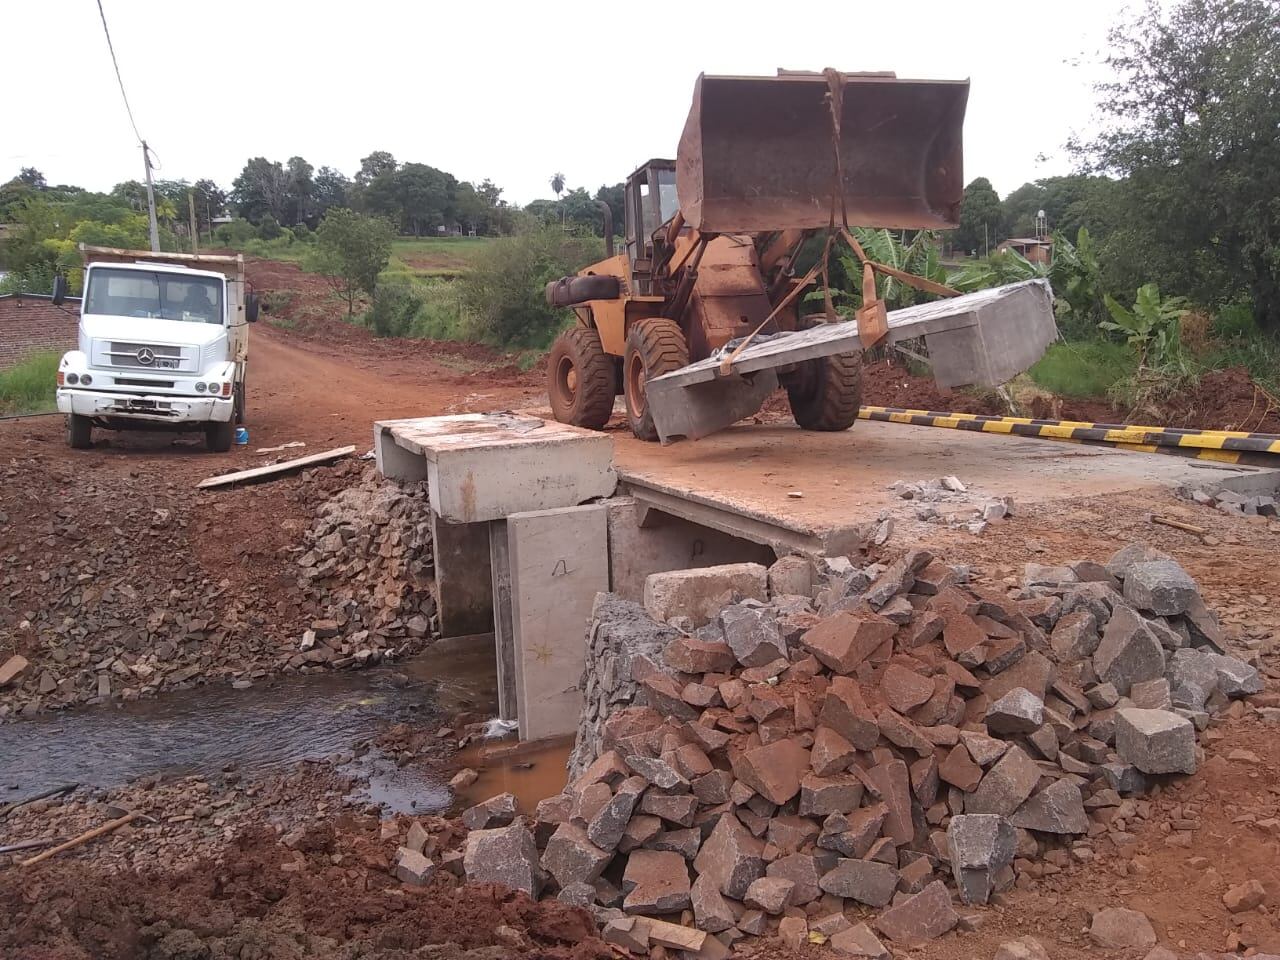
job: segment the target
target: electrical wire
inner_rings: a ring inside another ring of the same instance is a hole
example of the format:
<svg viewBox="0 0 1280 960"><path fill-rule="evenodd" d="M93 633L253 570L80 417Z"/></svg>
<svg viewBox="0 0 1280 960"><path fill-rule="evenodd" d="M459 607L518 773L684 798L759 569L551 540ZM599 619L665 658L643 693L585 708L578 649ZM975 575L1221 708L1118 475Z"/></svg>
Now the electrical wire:
<svg viewBox="0 0 1280 960"><path fill-rule="evenodd" d="M101 0L96 0L113 64L119 87L133 131L141 144L143 140L138 130L127 95L114 49Z"/></svg>

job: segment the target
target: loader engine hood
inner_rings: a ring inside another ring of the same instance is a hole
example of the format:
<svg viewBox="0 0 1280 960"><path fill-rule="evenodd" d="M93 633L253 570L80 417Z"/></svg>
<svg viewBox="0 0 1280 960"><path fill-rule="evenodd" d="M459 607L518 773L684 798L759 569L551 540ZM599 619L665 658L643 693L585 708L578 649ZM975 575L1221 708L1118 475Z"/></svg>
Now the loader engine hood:
<svg viewBox="0 0 1280 960"><path fill-rule="evenodd" d="M829 83L824 74L785 74L775 77L699 76L677 153L677 190L686 223L705 232L744 233L825 227L831 220L836 171ZM945 229L957 226L963 193L962 128L970 82L899 79L891 75L844 74L840 123L841 180L835 200L835 220L839 223L842 194L850 225L904 229Z"/></svg>

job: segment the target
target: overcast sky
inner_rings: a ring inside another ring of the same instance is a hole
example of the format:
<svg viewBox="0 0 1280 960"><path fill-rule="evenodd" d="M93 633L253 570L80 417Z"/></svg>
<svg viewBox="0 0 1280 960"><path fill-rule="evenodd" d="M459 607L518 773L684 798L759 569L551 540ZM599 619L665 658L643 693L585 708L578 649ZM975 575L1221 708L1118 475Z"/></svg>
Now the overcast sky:
<svg viewBox="0 0 1280 960"><path fill-rule="evenodd" d="M1105 30L1121 9L1117 2L933 2L688 2L672 4L566 3L287 2L283 0L102 0L139 130L159 156L163 179L212 178L227 188L250 155L281 161L294 155L353 174L369 151L387 149L400 161L426 162L466 180L492 179L517 204L548 195L550 174L563 170L570 188L617 182L649 156L673 156L697 73L772 74L778 66L796 69L893 70L903 77L972 78L965 132L965 179L986 175L1002 196L1028 180L1070 171L1063 144L1074 131L1088 129ZM95 0L10 0L0 6L0 82L5 101L0 136L0 181L32 165L54 182L100 190L141 175L141 160L115 80Z"/></svg>

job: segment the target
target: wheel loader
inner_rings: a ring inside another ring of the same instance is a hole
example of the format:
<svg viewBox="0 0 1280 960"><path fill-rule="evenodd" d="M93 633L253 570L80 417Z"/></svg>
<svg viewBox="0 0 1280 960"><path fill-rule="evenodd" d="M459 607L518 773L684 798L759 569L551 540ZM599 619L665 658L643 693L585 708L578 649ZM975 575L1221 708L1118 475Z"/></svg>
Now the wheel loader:
<svg viewBox="0 0 1280 960"><path fill-rule="evenodd" d="M859 310L857 348L867 348L886 333L885 306L876 299L873 268L848 230L849 225L912 230L956 227L963 193L962 129L969 82L900 79L892 74L842 74L829 70L822 73L782 72L776 77L699 76L675 160L651 159L626 178L624 250L615 252L611 216L605 207L606 259L546 286L549 304L573 309L577 322L556 340L549 357L549 399L556 420L588 428L604 428L620 392L631 431L644 441L660 439L646 384L711 356L723 356L726 371L736 348L836 320L828 295L825 313L811 317L800 310L803 293L826 275L827 254L842 236L864 263L864 306ZM839 346L809 348L803 360L781 362L760 387L784 386L796 423L805 430L844 431L857 420L861 391L861 357L846 338ZM827 238L819 264L798 278L797 264L807 240L825 231ZM743 412L734 409L725 424L760 407L759 389Z"/></svg>

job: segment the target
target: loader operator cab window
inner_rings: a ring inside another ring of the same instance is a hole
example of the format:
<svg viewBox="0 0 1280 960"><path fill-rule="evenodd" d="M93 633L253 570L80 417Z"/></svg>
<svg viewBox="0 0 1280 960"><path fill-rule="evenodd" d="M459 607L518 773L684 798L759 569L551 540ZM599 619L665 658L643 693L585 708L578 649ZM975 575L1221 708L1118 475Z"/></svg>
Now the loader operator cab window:
<svg viewBox="0 0 1280 960"><path fill-rule="evenodd" d="M657 181L659 216L659 225L668 223L679 210L679 205L676 190L676 176L674 170L661 169L654 171Z"/></svg>

